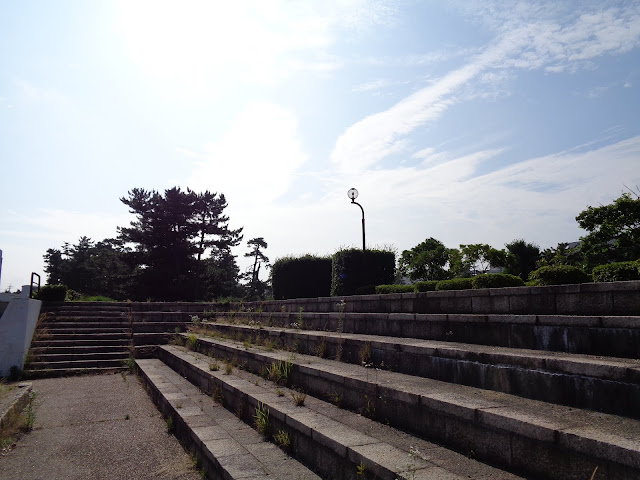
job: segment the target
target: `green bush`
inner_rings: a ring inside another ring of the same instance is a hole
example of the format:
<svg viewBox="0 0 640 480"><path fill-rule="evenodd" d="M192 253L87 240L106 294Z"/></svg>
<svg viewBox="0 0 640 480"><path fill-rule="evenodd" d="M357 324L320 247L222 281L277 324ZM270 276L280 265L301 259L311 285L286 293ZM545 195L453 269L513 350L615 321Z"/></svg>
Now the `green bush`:
<svg viewBox="0 0 640 480"><path fill-rule="evenodd" d="M321 257L310 255L305 255L301 257L285 257L276 260L272 267L272 284L274 299L279 300L295 298L306 298L325 297L330 295L331 283L332 260L328 257Z"/></svg>
<svg viewBox="0 0 640 480"><path fill-rule="evenodd" d="M376 286L374 285L367 285L356 288L355 293L357 295L368 295L375 294L376 292Z"/></svg>
<svg viewBox="0 0 640 480"><path fill-rule="evenodd" d="M67 291L67 287L64 285L46 285L41 287L39 292L36 297L40 300L45 301L64 301L66 296Z"/></svg>
<svg viewBox="0 0 640 480"><path fill-rule="evenodd" d="M414 284L415 290L416 292L420 292L435 291L437 286L438 282L437 280L432 280L430 281L424 281L418 282Z"/></svg>
<svg viewBox="0 0 640 480"><path fill-rule="evenodd" d="M610 282L617 281L640 280L640 260L635 261L617 262L598 266L593 269L592 276L594 282Z"/></svg>
<svg viewBox="0 0 640 480"><path fill-rule="evenodd" d="M368 250L364 251L357 249L345 249L335 253L332 258L331 296L353 295L360 286L391 284L394 278L395 264L395 254L389 251L377 250Z"/></svg>
<svg viewBox="0 0 640 480"><path fill-rule="evenodd" d="M437 281L436 288L437 291L450 290L462 290L469 289L473 288L472 278L456 278L454 279Z"/></svg>
<svg viewBox="0 0 640 480"><path fill-rule="evenodd" d="M496 288L509 287L524 286L524 282L520 277L513 275L501 273L494 274L484 274L476 276L472 278L472 285L474 289L487 288Z"/></svg>
<svg viewBox="0 0 640 480"><path fill-rule="evenodd" d="M529 280L534 282L538 285L552 285L573 284L586 283L591 282L591 277L582 270L576 267L565 265L551 265L549 266L545 266L533 271L529 275Z"/></svg>
<svg viewBox="0 0 640 480"><path fill-rule="evenodd" d="M390 285L377 285L375 288L375 293L378 294L404 293L411 293L415 292L415 285L406 285L392 284Z"/></svg>

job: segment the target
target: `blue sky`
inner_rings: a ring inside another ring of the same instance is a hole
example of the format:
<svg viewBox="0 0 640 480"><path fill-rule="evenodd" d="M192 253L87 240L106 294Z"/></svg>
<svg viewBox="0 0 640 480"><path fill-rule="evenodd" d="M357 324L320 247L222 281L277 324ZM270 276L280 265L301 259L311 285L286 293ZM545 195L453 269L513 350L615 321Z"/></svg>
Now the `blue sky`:
<svg viewBox="0 0 640 480"><path fill-rule="evenodd" d="M0 289L27 284L31 270L43 274L43 253L86 235L97 241L116 235L116 226L126 226L132 219L119 199L134 187L162 190L176 185L226 194L231 228L244 227L245 239L264 236L271 260L287 254L331 254L341 247L361 244L360 209L350 204L345 192L355 186L366 214L368 246L392 246L400 252L432 236L452 247L467 243L488 243L498 248L519 237L546 247L581 237L574 217L589 205L607 204L628 187L640 185L640 3L633 1L378 1L356 0L290 1L43 1L0 2L0 245L4 258ZM235 251L242 267L245 245Z"/></svg>

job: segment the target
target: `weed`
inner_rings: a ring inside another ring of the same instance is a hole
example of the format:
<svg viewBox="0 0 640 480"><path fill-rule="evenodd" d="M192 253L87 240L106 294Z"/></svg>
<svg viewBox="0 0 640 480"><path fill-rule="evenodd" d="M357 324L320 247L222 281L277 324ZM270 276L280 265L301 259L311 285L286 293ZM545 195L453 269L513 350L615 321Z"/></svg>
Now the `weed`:
<svg viewBox="0 0 640 480"><path fill-rule="evenodd" d="M365 397L365 404L362 410L363 417L364 416L368 418L373 418L375 415L375 402L370 399L366 394Z"/></svg>
<svg viewBox="0 0 640 480"><path fill-rule="evenodd" d="M359 476L364 477L366 472L366 468L362 460L358 466L357 464L356 471L357 476Z"/></svg>
<svg viewBox="0 0 640 480"><path fill-rule="evenodd" d="M124 418L126 420L130 420L130 415L128 414L126 414Z"/></svg>
<svg viewBox="0 0 640 480"><path fill-rule="evenodd" d="M174 432L174 428L173 421L171 417L167 417L165 421L166 425L167 432L168 434L172 434Z"/></svg>
<svg viewBox="0 0 640 480"><path fill-rule="evenodd" d="M284 303L282 306L281 304L281 312L285 312L286 310Z"/></svg>
<svg viewBox="0 0 640 480"><path fill-rule="evenodd" d="M266 439L270 434L271 429L270 420L270 412L268 408L260 401L255 409L255 416L254 414L256 428Z"/></svg>
<svg viewBox="0 0 640 480"><path fill-rule="evenodd" d="M218 403L222 405L223 403L223 399L222 390L220 384L216 384L213 391L212 396L213 400Z"/></svg>
<svg viewBox="0 0 640 480"><path fill-rule="evenodd" d="M303 393L293 392L290 393L294 401L295 406L299 407L304 406L304 405L307 395Z"/></svg>
<svg viewBox="0 0 640 480"><path fill-rule="evenodd" d="M324 338L318 343L318 344L316 348L316 355L321 358L324 358L326 353L326 342Z"/></svg>
<svg viewBox="0 0 640 480"><path fill-rule="evenodd" d="M29 402L27 406L26 412L24 415L23 422L21 428L22 432L29 432L33 430L33 426L35 422L35 412L33 407L33 403L36 395L34 392L29 392Z"/></svg>
<svg viewBox="0 0 640 480"><path fill-rule="evenodd" d="M187 349L194 351L196 351L198 346L198 337L194 334L191 334L187 335L186 345L185 345Z"/></svg>
<svg viewBox="0 0 640 480"><path fill-rule="evenodd" d="M359 352L359 357L361 365L366 366L371 366L371 347L370 343L365 343L361 348Z"/></svg>
<svg viewBox="0 0 640 480"><path fill-rule="evenodd" d="M594 480L596 474L598 469L598 466L596 466L590 478L590 480Z"/></svg>
<svg viewBox="0 0 640 480"><path fill-rule="evenodd" d="M288 431L283 430L279 430L273 437L275 441L278 446L285 450L289 450L291 446L291 436Z"/></svg>
<svg viewBox="0 0 640 480"><path fill-rule="evenodd" d="M135 359L133 356L129 356L126 360L123 361L124 366L132 373L134 373L136 368L136 364ZM127 381L126 380L124 372L122 372L123 376L123 380Z"/></svg>
<svg viewBox="0 0 640 480"><path fill-rule="evenodd" d="M278 388L275 390L275 394L276 393L278 397L282 397L284 396L284 392Z"/></svg>
<svg viewBox="0 0 640 480"><path fill-rule="evenodd" d="M201 321L198 315L190 315L191 320L192 324L197 326L198 325L202 322Z"/></svg>
<svg viewBox="0 0 640 480"><path fill-rule="evenodd" d="M270 313L269 316L269 320L268 325L269 327L273 327L274 325L273 317L273 313Z"/></svg>
<svg viewBox="0 0 640 480"><path fill-rule="evenodd" d="M265 338L264 342L264 346L265 346L267 352L270 352L274 350L274 343L271 339Z"/></svg>
<svg viewBox="0 0 640 480"><path fill-rule="evenodd" d="M332 403L341 408L342 402L343 399L341 394L339 392L335 391L331 393L330 392L329 397Z"/></svg>
<svg viewBox="0 0 640 480"><path fill-rule="evenodd" d="M336 353L335 360L338 361L342 361L343 349L343 344L340 340L336 349Z"/></svg>
<svg viewBox="0 0 640 480"><path fill-rule="evenodd" d="M232 373L233 369L233 365L231 361L227 360L226 362L225 360L225 369L224 374L229 375Z"/></svg>
<svg viewBox="0 0 640 480"><path fill-rule="evenodd" d="M303 307L299 307L298 318L298 323L301 329L304 328L304 324L303 311L304 311Z"/></svg>
<svg viewBox="0 0 640 480"><path fill-rule="evenodd" d="M174 329L174 333L177 334L181 333L180 332L180 328L179 327L175 327Z"/></svg>
<svg viewBox="0 0 640 480"><path fill-rule="evenodd" d="M176 409L180 409L183 408L183 402L177 402L175 406L176 406Z"/></svg>
<svg viewBox="0 0 640 480"><path fill-rule="evenodd" d="M273 362L270 366L266 367L266 378L279 384L287 385L292 369L293 364L289 361L278 360L277 362Z"/></svg>
<svg viewBox="0 0 640 480"><path fill-rule="evenodd" d="M219 365L217 361L215 361L209 363L209 370L212 371L218 371L219 369Z"/></svg>
<svg viewBox="0 0 640 480"><path fill-rule="evenodd" d="M243 342L243 347L244 345L245 350L249 350L249 349L251 345L250 339L249 341L248 339Z"/></svg>

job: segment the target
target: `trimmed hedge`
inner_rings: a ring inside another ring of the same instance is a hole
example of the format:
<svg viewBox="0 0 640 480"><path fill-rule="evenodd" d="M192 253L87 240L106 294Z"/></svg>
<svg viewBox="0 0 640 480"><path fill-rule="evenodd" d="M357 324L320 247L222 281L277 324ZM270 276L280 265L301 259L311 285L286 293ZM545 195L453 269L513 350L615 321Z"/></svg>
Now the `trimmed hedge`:
<svg viewBox="0 0 640 480"><path fill-rule="evenodd" d="M409 285L393 284L391 285L377 285L375 288L375 293L378 294L405 293L415 293L415 285Z"/></svg>
<svg viewBox="0 0 640 480"><path fill-rule="evenodd" d="M395 264L395 256L393 252L377 250L368 250L364 251L357 249L345 249L335 253L332 258L331 291L331 296L353 295L360 286L391 284L394 278Z"/></svg>
<svg viewBox="0 0 640 480"><path fill-rule="evenodd" d="M513 275L501 273L497 273L493 274L483 274L473 277L472 278L472 288L476 289L485 288L494 288L511 287L524 286L524 282L520 277Z"/></svg>
<svg viewBox="0 0 640 480"><path fill-rule="evenodd" d="M326 297L330 295L331 281L332 261L330 257L321 257L310 255L306 255L299 257L285 257L276 260L272 267L272 281L273 295L275 300L298 298L307 298Z"/></svg>
<svg viewBox="0 0 640 480"><path fill-rule="evenodd" d="M430 281L424 281L418 282L414 284L415 290L417 292L422 292L435 291L437 286L438 282L437 280L432 280Z"/></svg>
<svg viewBox="0 0 640 480"><path fill-rule="evenodd" d="M437 282L435 290L437 291L448 290L462 290L469 289L473 288L473 278L456 278L454 279L446 280L442 280Z"/></svg>
<svg viewBox="0 0 640 480"><path fill-rule="evenodd" d="M539 286L587 283L591 282L592 278L582 270L576 267L565 265L555 265L551 266L544 266L530 273L529 280L534 282Z"/></svg>
<svg viewBox="0 0 640 480"><path fill-rule="evenodd" d="M593 269L592 276L594 282L610 282L617 281L640 280L640 260L635 261L617 262L598 266Z"/></svg>
<svg viewBox="0 0 640 480"><path fill-rule="evenodd" d="M64 301L66 296L67 290L67 286L59 284L57 285L45 285L41 287L36 297L38 299L44 301Z"/></svg>

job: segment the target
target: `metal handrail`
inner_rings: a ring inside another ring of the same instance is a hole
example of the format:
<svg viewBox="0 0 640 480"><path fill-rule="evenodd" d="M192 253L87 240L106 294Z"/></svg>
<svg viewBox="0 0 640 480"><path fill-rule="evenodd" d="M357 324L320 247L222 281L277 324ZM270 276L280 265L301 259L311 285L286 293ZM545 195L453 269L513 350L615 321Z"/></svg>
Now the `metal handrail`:
<svg viewBox="0 0 640 480"><path fill-rule="evenodd" d="M40 289L40 284L41 278L40 280L40 275L32 271L31 276L29 298L33 298L34 277L37 277L37 293L39 293Z"/></svg>

